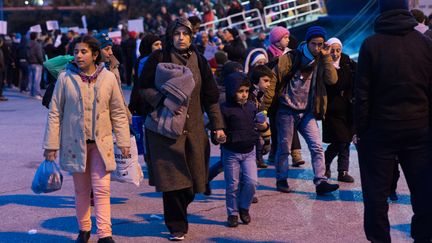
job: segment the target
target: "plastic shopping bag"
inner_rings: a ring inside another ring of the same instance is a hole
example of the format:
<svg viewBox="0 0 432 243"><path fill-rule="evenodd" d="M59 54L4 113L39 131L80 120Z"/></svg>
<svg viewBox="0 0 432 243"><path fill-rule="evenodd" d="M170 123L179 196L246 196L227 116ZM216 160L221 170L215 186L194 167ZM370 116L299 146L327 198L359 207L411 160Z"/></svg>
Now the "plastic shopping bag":
<svg viewBox="0 0 432 243"><path fill-rule="evenodd" d="M143 178L143 173L140 165L138 159L138 152L136 144L136 139L132 135L130 143L131 145L130 150L130 154L126 156L123 156L121 151L114 142L114 150L116 165L116 170L112 172L111 177L113 181L123 182L135 184L138 187Z"/></svg>
<svg viewBox="0 0 432 243"><path fill-rule="evenodd" d="M59 166L53 161L44 160L40 165L37 170L34 177L31 188L33 192L38 194L41 193L47 193L56 191L61 189L62 184L63 180L63 176L60 171Z"/></svg>
<svg viewBox="0 0 432 243"><path fill-rule="evenodd" d="M138 154L141 155L145 153L144 144L144 129L143 131L144 119L146 117L140 116L132 116L132 129L130 129L134 131L134 133L136 141L137 148L138 150Z"/></svg>

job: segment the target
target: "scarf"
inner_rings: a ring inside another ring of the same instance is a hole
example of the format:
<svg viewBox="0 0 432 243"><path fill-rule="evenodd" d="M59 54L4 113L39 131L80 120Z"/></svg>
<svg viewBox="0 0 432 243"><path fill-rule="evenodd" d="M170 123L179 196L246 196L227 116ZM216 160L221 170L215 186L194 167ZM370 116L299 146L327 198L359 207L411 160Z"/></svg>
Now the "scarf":
<svg viewBox="0 0 432 243"><path fill-rule="evenodd" d="M269 50L273 55L274 57L278 57L284 54L284 51L280 49L276 46L273 44L271 44L268 49L269 49Z"/></svg>
<svg viewBox="0 0 432 243"><path fill-rule="evenodd" d="M92 75L88 75L81 71L77 65L73 63L70 63L67 67L67 69L79 75L83 82L92 83L90 82L95 82L97 78L100 73L104 68L105 64L103 63L96 65L96 69L94 73Z"/></svg>
<svg viewBox="0 0 432 243"><path fill-rule="evenodd" d="M340 69L340 57L339 59L333 62L333 66L337 69Z"/></svg>

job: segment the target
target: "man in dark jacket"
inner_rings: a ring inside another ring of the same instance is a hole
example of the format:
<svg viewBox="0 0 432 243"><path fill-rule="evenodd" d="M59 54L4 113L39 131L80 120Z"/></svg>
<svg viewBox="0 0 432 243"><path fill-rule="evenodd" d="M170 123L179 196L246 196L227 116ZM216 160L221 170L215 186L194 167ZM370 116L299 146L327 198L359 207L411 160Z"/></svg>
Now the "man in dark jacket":
<svg viewBox="0 0 432 243"><path fill-rule="evenodd" d="M364 203L364 227L367 239L373 242L391 242L387 199L390 193L390 187L396 162L394 157L398 157L411 193L411 202L414 213L411 224L411 235L416 242L431 242L432 236L432 179L430 175L432 170L431 149L431 111L432 99L431 95L432 77L432 41L413 28L418 24L408 10L408 0L380 0L380 7L381 13L375 21L375 34L367 38L362 44L359 55L358 71L355 83L355 125L358 138L358 151Z"/></svg>
<svg viewBox="0 0 432 243"><path fill-rule="evenodd" d="M37 40L37 32L30 32L30 41L28 45L28 58L29 68L30 94L37 99L42 100L40 85L42 74L43 66L42 68L43 60L43 49L41 44Z"/></svg>

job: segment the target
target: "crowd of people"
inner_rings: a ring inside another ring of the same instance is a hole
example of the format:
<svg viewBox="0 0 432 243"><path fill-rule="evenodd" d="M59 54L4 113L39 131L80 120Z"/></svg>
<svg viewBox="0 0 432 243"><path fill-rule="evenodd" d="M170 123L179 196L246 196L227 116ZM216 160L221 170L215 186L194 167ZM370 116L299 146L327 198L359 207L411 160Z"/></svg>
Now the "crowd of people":
<svg viewBox="0 0 432 243"><path fill-rule="evenodd" d="M198 193L211 194L211 180L223 171L226 185L227 227L237 227L239 223L248 224L252 219L250 205L259 201L255 195L258 179L257 169L275 166L275 189L283 194L293 191L288 180L290 155L292 166L298 167L304 164L299 135L306 141L311 157L316 194L320 196L337 191L340 185L327 183L331 175L331 163L337 157L337 180L343 183L353 183L354 179L349 173L350 146L353 141L358 150L365 211L364 224L367 239L373 242L390 242L387 198L395 194L399 163L403 169L411 194L413 212L411 234L416 242L431 242L432 209L429 205L432 194L432 184L428 176L432 168L431 139L432 75L430 71L432 47L426 16L419 10L408 11L407 0L380 0L380 13L375 24L375 34L364 41L360 50L358 64L343 52L343 42L336 37L329 37L324 27L310 26L304 37L295 38L285 26L278 26L252 40L244 37L239 29L227 28L216 31L200 31L201 20L198 16L180 17L167 23L164 34L130 32L121 42L103 33L78 36L72 32L45 37L42 45L36 33L29 33L29 41L19 34L14 34L9 48L1 48L0 59L9 51L11 63L0 62L0 71L7 74L7 82L41 100L40 80L54 80L44 141L44 154L47 160L55 160L59 155L61 168L73 175L76 209L79 228L77 242L89 242L91 228L90 211L92 194L99 242L115 242L112 237L110 205L110 172L116 168L113 151L113 132L123 155L129 154L131 116L143 116L145 132L145 159L149 173L149 184L162 194L165 223L173 241L183 240L188 232L188 207ZM69 54L74 57L55 78L50 72L43 73L44 54L50 58ZM221 159L209 168L210 142L221 147ZM128 105L122 90L124 85L133 87ZM322 135L316 121L322 121ZM0 39L0 47L4 47L4 39ZM267 162L262 158L269 153ZM0 99L7 99L0 92ZM323 143L329 144L324 151Z"/></svg>

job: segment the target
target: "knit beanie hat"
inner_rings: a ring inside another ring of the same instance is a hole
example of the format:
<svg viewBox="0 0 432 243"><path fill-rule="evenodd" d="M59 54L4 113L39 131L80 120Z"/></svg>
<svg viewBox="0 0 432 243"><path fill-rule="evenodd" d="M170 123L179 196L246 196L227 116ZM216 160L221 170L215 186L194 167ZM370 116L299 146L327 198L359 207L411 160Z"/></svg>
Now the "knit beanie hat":
<svg viewBox="0 0 432 243"><path fill-rule="evenodd" d="M100 43L100 49L102 49L108 46L113 46L113 42L111 38L105 33L99 33L94 36Z"/></svg>
<svg viewBox="0 0 432 243"><path fill-rule="evenodd" d="M380 12L382 13L391 10L399 9L403 9L408 10L409 8L408 4L408 0L379 0L379 4Z"/></svg>
<svg viewBox="0 0 432 243"><path fill-rule="evenodd" d="M306 37L305 39L307 43L313 38L320 37L326 39L327 32L326 31L323 27L319 26L312 26L308 28L306 33Z"/></svg>
<svg viewBox="0 0 432 243"><path fill-rule="evenodd" d="M290 32L285 28L280 26L276 26L271 30L269 39L271 44L277 43L278 42L286 35L290 36Z"/></svg>

